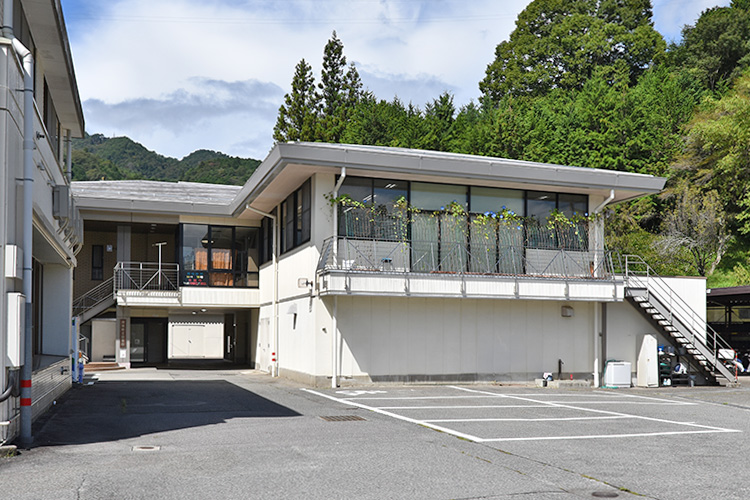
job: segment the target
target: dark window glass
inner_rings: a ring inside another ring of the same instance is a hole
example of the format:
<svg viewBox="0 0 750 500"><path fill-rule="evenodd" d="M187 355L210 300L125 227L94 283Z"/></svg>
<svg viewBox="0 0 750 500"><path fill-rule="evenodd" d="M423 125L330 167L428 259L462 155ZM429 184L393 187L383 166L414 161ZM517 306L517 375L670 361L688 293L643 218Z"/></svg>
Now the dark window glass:
<svg viewBox="0 0 750 500"><path fill-rule="evenodd" d="M551 192L527 191L527 216L535 219L540 222L544 222L557 207L556 194Z"/></svg>
<svg viewBox="0 0 750 500"><path fill-rule="evenodd" d="M287 200L281 203L280 212L281 214L279 224L280 228L280 251L284 253L287 249L286 222L288 209L287 204Z"/></svg>
<svg viewBox="0 0 750 500"><path fill-rule="evenodd" d="M299 245L303 240L303 227L302 214L303 210L302 201L302 194L300 189L295 194L295 208L296 206L295 215L295 246Z"/></svg>
<svg viewBox="0 0 750 500"><path fill-rule="evenodd" d="M365 204L369 204L373 202L372 183L372 179L357 177L346 177L339 190L339 195L347 195L354 200Z"/></svg>
<svg viewBox="0 0 750 500"><path fill-rule="evenodd" d="M375 179L373 182L373 203L377 209L382 210L387 213L392 213L396 202L401 198L408 199L408 182L404 181L399 181Z"/></svg>
<svg viewBox="0 0 750 500"><path fill-rule="evenodd" d="M306 242L310 240L311 230L311 184L309 180L301 187L301 238L300 243Z"/></svg>
<svg viewBox="0 0 750 500"><path fill-rule="evenodd" d="M295 242L294 238L295 232L295 205L294 200L295 196L294 193L289 196L283 206L282 210L284 218L284 225L285 241L284 250L287 251L295 247Z"/></svg>
<svg viewBox="0 0 750 500"><path fill-rule="evenodd" d="M92 271L91 280L103 280L103 245L92 245Z"/></svg>
<svg viewBox="0 0 750 500"><path fill-rule="evenodd" d="M235 260L235 286L249 286L258 287L259 256L259 246L258 244L259 228L247 228L237 227L235 230L235 241L234 246Z"/></svg>
<svg viewBox="0 0 750 500"><path fill-rule="evenodd" d="M566 217L571 218L576 215L583 216L588 213L588 198L586 195L566 194L558 194L558 210L563 213Z"/></svg>

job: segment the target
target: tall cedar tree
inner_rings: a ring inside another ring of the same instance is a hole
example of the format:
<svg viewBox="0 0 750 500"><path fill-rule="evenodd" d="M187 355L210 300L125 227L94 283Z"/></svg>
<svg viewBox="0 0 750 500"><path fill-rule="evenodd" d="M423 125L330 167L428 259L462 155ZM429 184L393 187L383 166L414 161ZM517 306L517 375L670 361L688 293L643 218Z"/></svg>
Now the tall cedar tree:
<svg viewBox="0 0 750 500"><path fill-rule="evenodd" d="M276 142L299 141L317 141L318 114L320 106L320 97L316 91L311 66L303 59L297 64L292 82L292 92L285 95L284 102L280 108L275 127L273 137Z"/></svg>
<svg viewBox="0 0 750 500"><path fill-rule="evenodd" d="M555 88L580 89L597 69L600 73L605 67L616 71L626 67L632 84L665 50L665 43L651 22L652 12L650 0L534 0L521 12L509 40L499 44L495 52L496 58L487 68L485 77L478 86L484 95L496 104L504 95L543 95Z"/></svg>
<svg viewBox="0 0 750 500"><path fill-rule="evenodd" d="M346 127L347 121L362 94L362 84L358 72L352 63L347 69L347 62L343 52L343 44L334 30L332 36L325 46L322 64L321 79L319 85L321 100L321 113L318 134L321 140L334 143L340 142L341 138Z"/></svg>

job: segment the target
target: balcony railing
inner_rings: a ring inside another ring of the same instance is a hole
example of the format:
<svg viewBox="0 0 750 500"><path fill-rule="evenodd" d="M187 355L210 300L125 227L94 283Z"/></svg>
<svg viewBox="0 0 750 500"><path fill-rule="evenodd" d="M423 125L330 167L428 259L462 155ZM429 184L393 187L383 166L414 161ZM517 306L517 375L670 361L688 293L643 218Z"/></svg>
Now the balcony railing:
<svg viewBox="0 0 750 500"><path fill-rule="evenodd" d="M115 292L122 290L149 291L179 291L179 265L172 263L152 263L130 262L121 262L116 265L114 272L114 288Z"/></svg>
<svg viewBox="0 0 750 500"><path fill-rule="evenodd" d="M334 237L325 240L317 268L318 272L333 271L396 273L437 273L506 276L547 277L577 279L613 280L615 276L613 269L612 256L610 251L576 250L561 248L532 248L519 245L502 245L498 244L430 241L394 241L360 238L338 237L338 245L334 245Z"/></svg>

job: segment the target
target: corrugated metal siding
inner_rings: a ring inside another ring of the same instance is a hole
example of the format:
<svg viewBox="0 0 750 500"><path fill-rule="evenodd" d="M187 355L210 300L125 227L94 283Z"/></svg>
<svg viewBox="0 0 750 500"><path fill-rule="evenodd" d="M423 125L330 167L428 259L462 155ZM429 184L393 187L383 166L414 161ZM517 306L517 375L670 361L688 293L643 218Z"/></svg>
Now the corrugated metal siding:
<svg viewBox="0 0 750 500"><path fill-rule="evenodd" d="M32 419L35 420L49 408L55 400L71 388L72 384L70 369L70 360L66 358L32 374Z"/></svg>

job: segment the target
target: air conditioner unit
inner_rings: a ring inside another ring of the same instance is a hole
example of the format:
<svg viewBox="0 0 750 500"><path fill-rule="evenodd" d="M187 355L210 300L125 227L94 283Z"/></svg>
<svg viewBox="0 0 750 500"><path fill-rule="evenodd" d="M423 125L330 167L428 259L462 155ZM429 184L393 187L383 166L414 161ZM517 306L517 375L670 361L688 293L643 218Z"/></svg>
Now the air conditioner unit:
<svg viewBox="0 0 750 500"><path fill-rule="evenodd" d="M58 185L53 187L53 216L58 219L65 219L69 218L70 212L70 188L66 185Z"/></svg>

